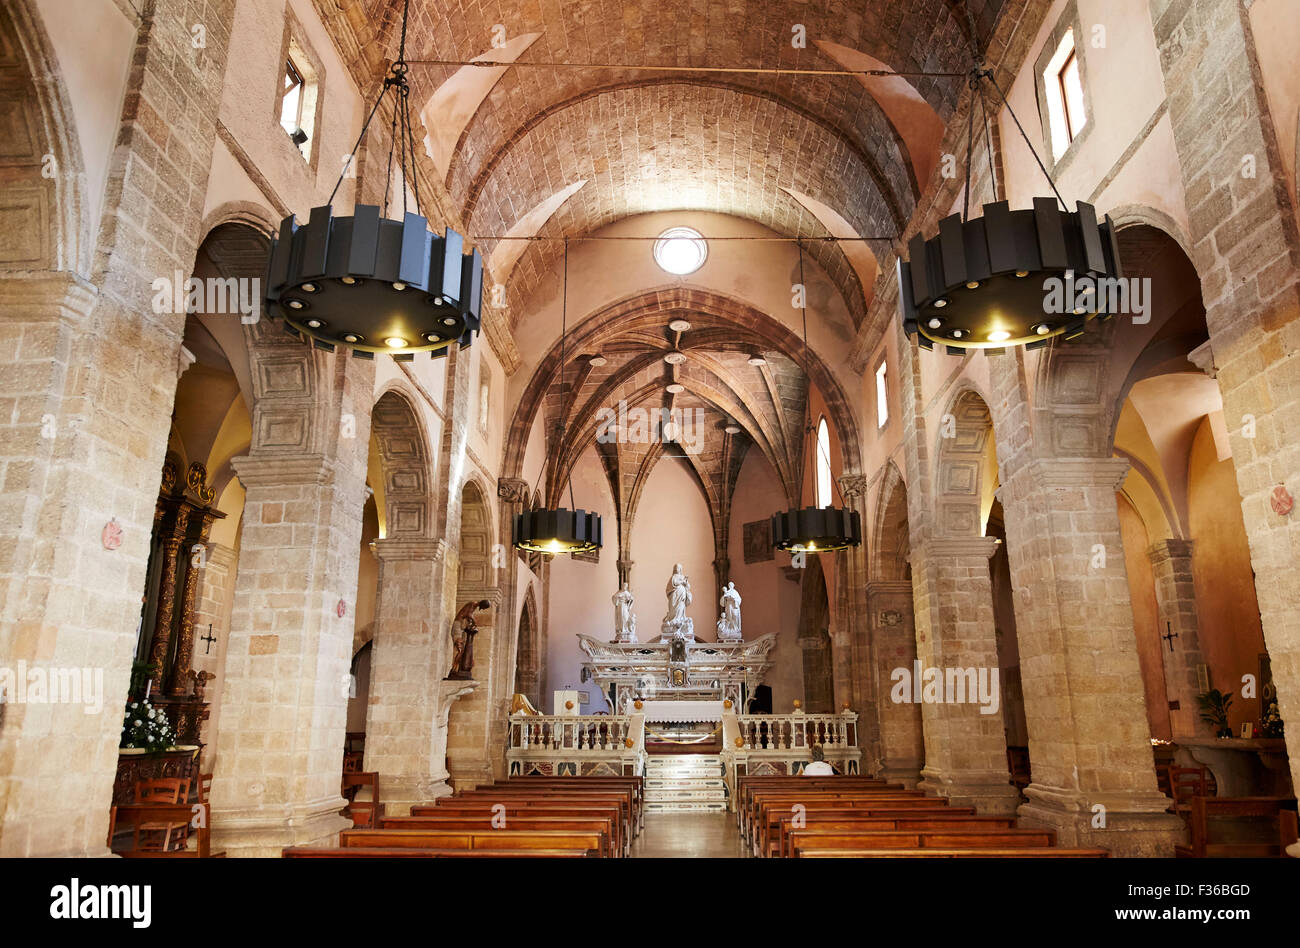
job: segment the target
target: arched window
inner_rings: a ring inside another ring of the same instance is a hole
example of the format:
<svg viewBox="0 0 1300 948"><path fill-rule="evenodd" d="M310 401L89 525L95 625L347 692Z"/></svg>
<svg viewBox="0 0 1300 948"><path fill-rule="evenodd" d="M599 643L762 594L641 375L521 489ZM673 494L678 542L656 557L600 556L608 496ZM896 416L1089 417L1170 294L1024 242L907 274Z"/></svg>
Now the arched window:
<svg viewBox="0 0 1300 948"><path fill-rule="evenodd" d="M823 416L819 422L816 435L816 506L825 507L832 505L832 476L830 462L830 449L829 432L826 420Z"/></svg>

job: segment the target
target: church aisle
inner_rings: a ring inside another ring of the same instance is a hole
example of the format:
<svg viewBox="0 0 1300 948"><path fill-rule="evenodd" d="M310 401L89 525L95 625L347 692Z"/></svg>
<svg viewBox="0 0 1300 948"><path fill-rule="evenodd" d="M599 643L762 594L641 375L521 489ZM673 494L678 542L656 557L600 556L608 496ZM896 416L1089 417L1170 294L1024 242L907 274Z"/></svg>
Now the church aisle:
<svg viewBox="0 0 1300 948"><path fill-rule="evenodd" d="M632 846L632 858L742 858L746 854L732 813L646 813L644 831Z"/></svg>

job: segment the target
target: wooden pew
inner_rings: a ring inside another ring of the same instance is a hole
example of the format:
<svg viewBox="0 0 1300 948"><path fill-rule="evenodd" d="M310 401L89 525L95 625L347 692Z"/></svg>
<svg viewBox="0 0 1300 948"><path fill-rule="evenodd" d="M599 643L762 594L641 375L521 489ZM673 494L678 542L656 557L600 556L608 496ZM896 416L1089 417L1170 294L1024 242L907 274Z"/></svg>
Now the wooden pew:
<svg viewBox="0 0 1300 948"><path fill-rule="evenodd" d="M505 851L478 849L434 849L363 847L339 848L289 847L282 851L282 858L376 858L380 859L409 858L583 858L593 855L588 851L580 849L536 849Z"/></svg>
<svg viewBox="0 0 1300 948"><path fill-rule="evenodd" d="M878 811L872 811L870 815L855 814L845 817L825 817L815 813L807 815L803 829L856 833L860 831L883 830L909 831L928 830L1000 830L1016 828L1015 817L958 815L942 811L924 814L910 813L883 815ZM792 857L789 834L796 829L793 817L783 817L771 834L766 848L760 855Z"/></svg>
<svg viewBox="0 0 1300 948"><path fill-rule="evenodd" d="M1258 797L1226 798L1195 796L1189 802L1190 846L1175 846L1175 856L1183 858L1232 857L1263 858L1284 856L1286 847L1297 841L1297 817L1294 799ZM1275 828L1275 837L1270 840L1213 840L1214 823L1239 822L1250 818L1270 821Z"/></svg>
<svg viewBox="0 0 1300 948"><path fill-rule="evenodd" d="M847 807L859 807L866 806L900 808L911 806L931 807L945 806L947 801L936 797L928 797L919 792L897 791L835 791L783 792L763 792L754 794L741 827L742 838L749 844L753 843L756 833L755 827L761 826L766 818L766 812L772 810L792 812L794 807L831 802Z"/></svg>
<svg viewBox="0 0 1300 948"><path fill-rule="evenodd" d="M595 817L589 816L559 817L552 815L503 814L504 826L499 817L450 813L445 815L394 817L386 817L381 820L380 829L407 829L412 830L435 829L463 829L481 831L501 829L534 830L565 830L602 833L608 844L599 855L607 857L621 857L625 854L617 834L618 816Z"/></svg>
<svg viewBox="0 0 1300 948"><path fill-rule="evenodd" d="M626 793L588 792L533 788L526 790L515 790L495 789L470 791L447 799L456 802L467 802L490 805L494 803L535 802L566 804L570 807L588 805L615 805L619 807L621 817L630 828L630 833L634 836L639 832L640 826L633 810L630 795Z"/></svg>
<svg viewBox="0 0 1300 948"><path fill-rule="evenodd" d="M881 849L877 850L859 849L796 849L795 856L801 858L978 858L982 859L999 858L1107 858L1110 854L1104 849L1037 847L1023 848L1007 847L996 849L947 849L926 847L917 849Z"/></svg>
<svg viewBox="0 0 1300 948"><path fill-rule="evenodd" d="M575 792L628 793L631 814L639 827L643 821L644 801L644 780L640 777L557 777L530 776L526 777L513 777L506 781L498 781L470 792L489 790L527 791L552 790L563 792Z"/></svg>
<svg viewBox="0 0 1300 948"><path fill-rule="evenodd" d="M342 777L341 792L348 804L343 814L352 820L354 827L372 828L384 812L380 801L379 774L375 772L360 772L356 773L344 773ZM357 800L362 789L369 789L369 799Z"/></svg>
<svg viewBox="0 0 1300 948"><path fill-rule="evenodd" d="M742 819L743 808L747 806L753 793L760 790L792 789L801 791L810 787L822 788L851 787L861 789L904 790L903 784L889 783L874 778L854 775L816 776L799 776L777 775L761 776L743 775L736 779L736 818L739 823Z"/></svg>
<svg viewBox="0 0 1300 948"><path fill-rule="evenodd" d="M493 806L502 806L508 819L517 816L548 816L579 819L604 817L609 819L613 827L614 849L629 855L631 844L631 828L624 818L617 802L599 803L588 801L578 803L543 800L507 800L488 803L462 800L453 797L440 799L435 805L419 805L411 807L411 818L453 816L488 819L495 815Z"/></svg>
<svg viewBox="0 0 1300 948"><path fill-rule="evenodd" d="M478 849L500 851L539 849L582 849L598 855L610 846L608 836L602 833L557 830L469 829L379 829L353 829L340 832L340 848Z"/></svg>
<svg viewBox="0 0 1300 948"><path fill-rule="evenodd" d="M795 853L824 849L840 850L851 849L877 850L934 848L951 850L1048 848L1055 846L1055 831L1041 829L965 830L957 829L901 831L894 830L842 831L825 831L814 829L791 830L788 835L790 850Z"/></svg>
<svg viewBox="0 0 1300 948"><path fill-rule="evenodd" d="M831 801L826 802L812 801L805 805L802 816L806 821L833 819L848 819L937 818L942 817L955 818L972 817L976 815L974 807L950 807L937 798L926 798L927 802L908 801L901 804L847 806ZM764 843L771 854L778 848L782 824L793 822L795 813L788 809L765 808L762 822L756 826L755 852L762 855Z"/></svg>

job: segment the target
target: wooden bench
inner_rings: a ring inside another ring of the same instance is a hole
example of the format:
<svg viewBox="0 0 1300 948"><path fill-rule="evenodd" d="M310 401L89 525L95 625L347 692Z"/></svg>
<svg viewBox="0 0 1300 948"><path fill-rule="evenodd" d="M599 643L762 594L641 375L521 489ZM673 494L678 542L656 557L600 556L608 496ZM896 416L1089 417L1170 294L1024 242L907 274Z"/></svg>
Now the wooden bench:
<svg viewBox="0 0 1300 948"><path fill-rule="evenodd" d="M791 815L799 805L803 807L832 803L840 807L897 809L912 807L931 808L947 806L947 801L941 798L903 792L837 792L829 793L784 795L762 793L755 795L746 818L741 827L742 838L751 846L758 832L757 827L762 827L769 818L768 814L774 812Z"/></svg>
<svg viewBox="0 0 1300 948"><path fill-rule="evenodd" d="M555 830L521 830L507 829L485 830L425 829L415 830L383 829L379 830L353 829L340 832L340 848L360 848L477 849L499 851L510 851L536 849L586 850L597 856L611 845L608 836L602 833Z"/></svg>
<svg viewBox="0 0 1300 948"><path fill-rule="evenodd" d="M933 797L927 802L908 801L901 803L885 803L878 805L862 804L855 806L842 806L833 802L825 805L815 802L808 803L798 814L790 808L772 808L764 809L755 828L753 848L756 855L773 854L779 847L782 823L793 823L797 816L808 822L818 819L846 819L919 817L969 817L977 815L972 807L954 808Z"/></svg>
<svg viewBox="0 0 1300 948"><path fill-rule="evenodd" d="M901 831L880 830L854 831L824 831L816 829L791 830L788 837L791 852L810 851L817 849L862 849L871 850L932 848L958 850L1012 848L1017 849L1046 848L1055 846L1055 831L1038 829L970 830L933 830Z"/></svg>
<svg viewBox="0 0 1300 948"><path fill-rule="evenodd" d="M935 830L972 830L991 831L1015 829L1015 817L1005 817L941 814L922 816L882 816L878 815L829 818L813 815L807 816L805 826L798 828L827 832L853 832L881 830L908 831ZM784 817L781 821L764 856L792 856L789 834L795 830L794 817Z"/></svg>
<svg viewBox="0 0 1300 948"><path fill-rule="evenodd" d="M644 801L644 783L641 777L556 777L529 776L511 778L507 781L498 781L470 792L481 792L485 790L504 790L510 792L521 790L529 792L552 791L567 793L629 793L629 813L634 819L638 827L643 823Z"/></svg>
<svg viewBox="0 0 1300 948"><path fill-rule="evenodd" d="M435 829L453 829L483 831L503 829L532 830L564 830L601 833L609 844L600 852L603 857L620 857L625 855L617 831L618 821L616 816L597 817L589 816L558 817L553 815L504 814L500 817L449 813L445 815L394 817L386 817L381 820L380 829L405 829L412 830Z"/></svg>
<svg viewBox="0 0 1300 948"><path fill-rule="evenodd" d="M1261 797L1227 798L1196 796L1190 799L1189 808L1191 845L1175 847L1175 856L1184 858L1231 857L1262 858L1285 856L1286 847L1297 841L1297 817L1294 799ZM1211 831L1216 826L1221 830L1236 822L1239 831L1248 818L1260 822L1268 820L1271 839L1214 840Z"/></svg>
<svg viewBox="0 0 1300 948"><path fill-rule="evenodd" d="M927 848L913 849L814 849L808 850L796 849L795 856L799 858L978 858L982 859L1001 858L1107 858L1110 854L1104 849L1071 849L1050 847L969 849Z"/></svg>
<svg viewBox="0 0 1300 948"><path fill-rule="evenodd" d="M534 849L506 851L479 849L435 849L367 847L333 848L292 847L282 850L282 858L336 858L361 859L428 858L583 858L593 855L589 851L578 849Z"/></svg>
<svg viewBox="0 0 1300 948"><path fill-rule="evenodd" d="M551 816L563 818L597 818L606 817L612 822L616 851L630 852L631 828L622 816L622 810L616 802L596 803L589 801L584 803L558 802L544 800L498 801L490 803L445 798L432 805L419 805L411 807L411 818L449 816L462 816L488 819L501 812L508 816ZM494 811L494 807L505 808Z"/></svg>
<svg viewBox="0 0 1300 948"><path fill-rule="evenodd" d="M616 794L585 792L559 791L538 788L526 790L477 790L444 799L457 803L472 803L490 806L494 803L557 803L571 806L619 806L621 819L630 827L630 833L633 837L639 833L640 828L628 794ZM417 815L414 807L411 815Z"/></svg>
<svg viewBox="0 0 1300 948"><path fill-rule="evenodd" d="M378 772L361 772L357 773L344 773L342 777L341 792L347 803L343 814L351 819L355 827L373 828L383 813L383 808L380 802L379 777ZM369 789L369 799L357 799L362 789Z"/></svg>

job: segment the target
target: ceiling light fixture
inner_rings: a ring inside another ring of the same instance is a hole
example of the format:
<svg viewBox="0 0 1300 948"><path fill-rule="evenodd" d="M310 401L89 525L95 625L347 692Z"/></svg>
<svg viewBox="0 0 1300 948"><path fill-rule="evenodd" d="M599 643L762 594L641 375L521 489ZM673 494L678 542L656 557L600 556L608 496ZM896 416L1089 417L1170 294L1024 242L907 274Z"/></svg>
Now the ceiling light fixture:
<svg viewBox="0 0 1300 948"><path fill-rule="evenodd" d="M687 359L686 355L678 351L668 353L664 357L664 362L670 365L679 365L685 363Z"/></svg>
<svg viewBox="0 0 1300 948"><path fill-rule="evenodd" d="M678 318L670 321L668 325L670 330L679 333L689 331L692 327L691 323L685 319Z"/></svg>
<svg viewBox="0 0 1300 948"><path fill-rule="evenodd" d="M355 357L373 359L375 352L392 351L388 339L404 340L394 358L409 362L420 350L443 356L453 340L469 347L480 328L483 267L479 251L464 252L464 237L449 228L442 237L430 233L427 218L421 215L419 182L415 170L415 140L410 119L408 69L405 54L409 1L404 4L400 50L326 205L312 208L307 224L299 226L293 214L284 218L269 253L265 282L265 307L268 314L283 319L286 331L322 349L350 348ZM379 108L392 92L393 130L386 180L393 181L394 153L400 146L402 219L388 219L389 199L387 190L383 206L356 204L350 216L334 217L333 202ZM407 181L413 187L415 203L412 213L407 211ZM313 319L304 321L298 315L311 308ZM310 307L299 296L312 295ZM429 331L435 326L447 327L435 334ZM407 345L406 340L420 340L421 345ZM370 338L384 345L366 343Z"/></svg>
<svg viewBox="0 0 1300 948"><path fill-rule="evenodd" d="M1099 222L1094 206L1080 201L1071 212L989 69L980 65L972 71L966 162L966 186L962 212L940 220L938 234L927 240L918 232L908 244L908 260L898 259L897 272L904 329L926 350L941 342L954 355L968 349L1021 345L1031 349L1048 345L1052 336L1081 328L1083 321L1105 313L1104 307L1078 307L1073 278L1088 279L1078 290L1085 294L1097 278L1121 278L1122 271L1115 229L1109 215ZM982 218L971 219L969 203L976 105L981 115L994 193L996 186L983 84L985 79L996 91L1047 178L1056 198L1035 197L1031 209L1011 210L1006 200L984 204ZM1085 319L1044 323L1043 317L1053 312L1054 302L1045 281L1058 280L1065 311ZM941 332L931 315L938 309L945 310ZM955 293L962 286L970 292Z"/></svg>
<svg viewBox="0 0 1300 948"><path fill-rule="evenodd" d="M793 508L774 514L770 518L773 546L790 554L832 552L861 544L861 525L859 512L843 507L820 507ZM805 440L804 453L810 474L814 453L807 451L807 441L810 436L817 452L821 450L811 418L809 400L805 404ZM806 373L809 364L807 330L806 300L802 307L804 360ZM805 285L802 240L798 244L800 285ZM804 483L811 483L813 478L807 478ZM829 467L830 459L826 456L825 461Z"/></svg>
<svg viewBox="0 0 1300 948"><path fill-rule="evenodd" d="M514 516L512 524L512 541L515 549L547 555L585 553L593 552L602 546L603 535L601 515L578 508L574 505L571 471L568 480L571 508L540 508L524 511ZM567 285L568 239L564 243L562 305L562 325L560 359L561 406L566 403L565 368L565 346L567 334ZM558 444L563 445L566 427L562 410ZM546 465L538 473L539 480Z"/></svg>
<svg viewBox="0 0 1300 948"><path fill-rule="evenodd" d="M679 394L685 391L685 386L680 383L671 383L666 386L666 391L672 394Z"/></svg>

